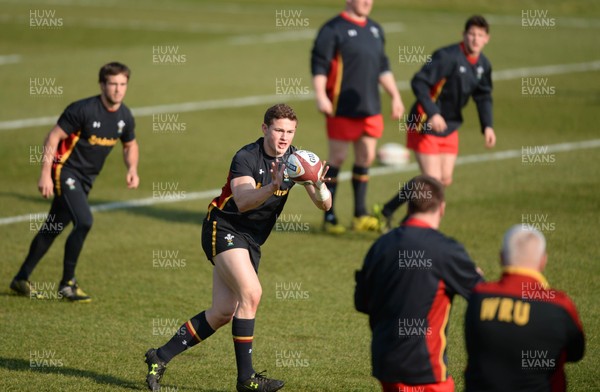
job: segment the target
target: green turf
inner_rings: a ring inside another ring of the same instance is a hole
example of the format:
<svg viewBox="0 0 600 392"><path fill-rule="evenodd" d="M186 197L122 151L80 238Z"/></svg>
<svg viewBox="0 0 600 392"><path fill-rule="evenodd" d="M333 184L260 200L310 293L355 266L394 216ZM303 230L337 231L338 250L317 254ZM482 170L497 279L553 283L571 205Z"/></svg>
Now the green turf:
<svg viewBox="0 0 600 392"><path fill-rule="evenodd" d="M269 34L300 32L275 27L275 11L294 9L309 19L308 29L315 29L340 9L340 1L253 0L236 2L172 1L81 1L65 2L1 0L0 27L0 54L21 54L21 63L0 65L0 122L58 115L69 102L98 93L96 76L99 65L115 59L127 63L133 71L126 103L132 108L242 97L275 95L277 78L297 78L310 89L309 58L311 38L272 43L260 41ZM0 390L94 391L144 389L143 352L164 343L176 327L210 305L212 268L200 249L200 227L209 199L184 199L180 202L98 212L82 253L77 274L82 286L94 298L93 304L80 306L53 300L35 301L9 295L8 283L21 263L35 232L28 221L1 226L0 309ZM377 235L350 234L336 238L319 234L321 216L301 190L292 191L285 215L300 222L307 232L275 231L264 247L260 277L264 289L255 332L255 367L287 381L286 391L374 391L379 387L370 374L369 331L366 317L352 310L353 273ZM600 167L597 148L553 153L553 165L525 165L520 157L458 166L448 196L448 208L441 230L463 242L490 280L499 277L498 252L503 231L527 214L545 215L553 228L547 231L549 262L546 275L552 285L569 293L578 307L587 334L587 355L580 363L566 366L571 391L598 390L599 320L595 296L599 291L599 220ZM492 20L492 39L485 51L496 71L525 67L598 61L599 2L592 1L416 1L378 0L372 16L381 23L402 28L386 33L387 49L397 81L407 81L421 65L397 63L399 45L422 46L427 52L459 40L464 18L480 11ZM170 184L186 194L222 187L232 154L242 145L260 136L261 118L267 104L186 112L173 110L185 132L165 134L153 133L153 116L137 116L137 137L141 146L140 189L126 190L120 146L109 158L89 197L92 204L152 197L153 186ZM600 80L597 71L543 76L557 93L549 97L522 96L520 77L495 82L494 104L497 151L597 139ZM40 145L51 126L0 130L0 158L3 163L0 218L48 211L49 204L35 190L40 168L31 152ZM198 347L174 359L164 380L165 390L231 391L236 367L228 326ZM323 122L312 100L302 95L288 99L301 119L294 144L327 156ZM465 362L462 322L466 302L458 297L451 315L449 343L449 369L462 391ZM59 238L31 277L51 298L62 270L64 235ZM486 153L473 104L465 109L465 124L461 133L461 156ZM369 203L386 200L416 171L371 177ZM555 30L527 30L520 27L521 10L547 10L557 23ZM29 28L29 10L54 10L65 26L54 30ZM54 78L63 91L58 97L29 95L30 78ZM174 47L187 59L177 64L154 64L154 47ZM349 225L351 209L350 183L341 182L337 205L341 221ZM405 142L397 123L387 118L383 142ZM153 262L153 252L176 253L177 267L165 268ZM278 366L282 359L293 355L298 360L293 367ZM285 288L293 287L301 299L282 298ZM402 90L405 106L413 105L412 91ZM384 98L384 115L389 116L389 100Z"/></svg>

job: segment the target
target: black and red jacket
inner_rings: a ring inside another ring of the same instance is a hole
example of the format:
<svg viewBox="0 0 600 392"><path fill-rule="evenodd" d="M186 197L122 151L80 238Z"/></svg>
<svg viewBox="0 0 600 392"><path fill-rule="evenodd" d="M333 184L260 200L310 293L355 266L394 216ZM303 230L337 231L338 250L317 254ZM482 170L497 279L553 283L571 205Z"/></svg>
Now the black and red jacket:
<svg viewBox="0 0 600 392"><path fill-rule="evenodd" d="M373 376L381 381L395 383L400 382L413 385L442 382L447 379L446 337L452 300L455 294L468 297L473 287L482 280L473 262L461 244L429 226L423 222L410 217L404 224L379 238L367 253L362 270L356 272L355 306L357 310L368 314L372 335L372 358Z"/></svg>
<svg viewBox="0 0 600 392"><path fill-rule="evenodd" d="M439 136L446 136L455 131L461 126L463 121L462 110L471 96L476 103L482 134L486 127L493 127L492 102L492 88L491 63L482 53L477 57L468 56L463 43L442 48L434 52L430 61L424 65L420 71L415 74L411 82L412 89L417 99L408 116L407 121L409 127L423 133ZM435 114L440 114L444 119L448 127L444 132L438 133L430 129L424 124Z"/></svg>
<svg viewBox="0 0 600 392"><path fill-rule="evenodd" d="M541 274L533 270L507 266L500 281L492 283L482 283L475 288L470 298L465 321L465 338L469 358L465 375L466 391L493 391L534 392L566 391L564 364L580 360L584 353L585 341L582 325L574 304L565 293L548 288L548 284Z"/></svg>

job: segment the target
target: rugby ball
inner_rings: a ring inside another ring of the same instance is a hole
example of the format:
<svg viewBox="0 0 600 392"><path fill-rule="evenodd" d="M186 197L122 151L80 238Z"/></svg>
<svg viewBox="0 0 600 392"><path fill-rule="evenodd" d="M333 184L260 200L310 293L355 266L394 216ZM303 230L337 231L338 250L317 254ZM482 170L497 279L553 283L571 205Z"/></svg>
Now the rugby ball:
<svg viewBox="0 0 600 392"><path fill-rule="evenodd" d="M323 168L321 160L315 153L305 150L298 150L289 156L286 162L286 175L295 182L302 185L316 183L320 178Z"/></svg>
<svg viewBox="0 0 600 392"><path fill-rule="evenodd" d="M405 165L409 163L410 159L410 150L404 146L400 144L396 143L388 143L381 146L377 151L377 156L380 163L387 166L396 166Z"/></svg>

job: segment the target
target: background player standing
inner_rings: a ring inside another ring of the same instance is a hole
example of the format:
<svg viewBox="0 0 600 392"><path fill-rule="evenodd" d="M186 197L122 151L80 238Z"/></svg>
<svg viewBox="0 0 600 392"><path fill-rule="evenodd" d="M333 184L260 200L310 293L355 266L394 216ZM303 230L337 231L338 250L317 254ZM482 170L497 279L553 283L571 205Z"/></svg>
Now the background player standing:
<svg viewBox="0 0 600 392"><path fill-rule="evenodd" d="M148 366L147 383L150 389L155 391L160 389L159 383L169 361L175 356L209 337L219 328L232 321L232 332L238 373L236 386L238 391L252 391L265 392L276 391L283 387L284 381L269 379L255 372L252 365L252 346L256 312L261 298L262 290L257 274L261 255L260 247L268 237L287 200L288 194L294 183L284 176L284 163L290 154L297 150L291 144L296 131L297 117L292 108L284 104L278 104L268 109L265 114L262 129L264 136L240 149L233 158L227 180L220 195L210 203L202 231L202 247L208 259L214 264L212 306L183 324L171 340L157 350L151 349L145 354ZM317 207L323 210L331 208L331 195L323 181L316 185L304 185L307 193ZM327 167L320 178L323 180Z"/></svg>
<svg viewBox="0 0 600 392"><path fill-rule="evenodd" d="M392 118L397 120L403 115L404 107L386 56L384 50L384 32L380 25L368 18L372 8L373 0L347 0L345 9L341 14L330 20L320 29L313 46L311 60L311 69L318 110L326 115L329 150L329 176L332 180L326 184L335 198L338 173L347 156L349 144L353 143L355 158L352 173L352 183L354 195L354 217L352 227L356 231L379 230L379 223L376 218L369 216L365 205L368 180L368 171L375 157L377 139L381 137L384 127L378 86L381 85L391 98ZM325 213L324 228L327 232L338 234L345 231L344 226L340 225L333 208Z"/></svg>
<svg viewBox="0 0 600 392"><path fill-rule="evenodd" d="M567 391L564 363L578 361L583 358L585 342L582 324L574 304L565 293L550 288L542 272L546 266L547 258L544 235L534 228L526 225L515 225L505 234L501 252L501 262L505 270L499 282L482 283L476 286L469 300L465 322L465 336L468 355L468 363L465 375L466 391Z"/></svg>
<svg viewBox="0 0 600 392"><path fill-rule="evenodd" d="M419 189L408 196L409 217L401 226L380 237L371 248L365 258L363 268L356 272L355 306L358 311L368 314L372 335L372 363L373 375L381 382L384 392L412 391L435 392L454 392L454 381L447 373L446 340L449 316L453 298L455 294L467 297L475 285L482 280L480 273L461 244L439 232L438 228L445 211L444 187L437 179L421 174L411 180L411 189Z"/></svg>
<svg viewBox="0 0 600 392"><path fill-rule="evenodd" d="M130 110L122 103L127 90L130 71L128 67L120 63L114 62L102 66L99 72L100 95L74 102L67 107L47 136L44 145L44 154L38 188L44 198L54 197L47 219L31 243L28 255L19 271L10 284L10 288L19 294L35 297L40 296L32 287L28 279L37 264L47 251L55 239L69 223L73 222L73 228L65 244L63 274L59 287L59 294L68 300L80 302L90 302L91 298L78 286L75 277L75 267L85 239L92 226L93 219L88 202L88 195L95 179L101 170L105 160L115 144L120 140L123 145L123 155L127 170L126 180L128 188L137 188L139 183L137 171L139 152L134 132L135 122Z"/></svg>
<svg viewBox="0 0 600 392"><path fill-rule="evenodd" d="M478 15L470 17L466 22L462 42L435 51L430 62L426 63L413 77L411 84L416 100L406 120L407 126L407 147L413 150L421 172L440 180L447 188L452 182L452 176L458 152L458 129L463 121L462 110L471 96L476 104L482 132L485 138L485 147L490 148L495 147L496 137L493 129L492 104L492 88L491 65L488 59L483 55L482 50L489 41L489 26L484 17ZM379 206L374 209L376 214L382 216L389 228L391 216L404 201L401 192L390 199L383 207Z"/></svg>

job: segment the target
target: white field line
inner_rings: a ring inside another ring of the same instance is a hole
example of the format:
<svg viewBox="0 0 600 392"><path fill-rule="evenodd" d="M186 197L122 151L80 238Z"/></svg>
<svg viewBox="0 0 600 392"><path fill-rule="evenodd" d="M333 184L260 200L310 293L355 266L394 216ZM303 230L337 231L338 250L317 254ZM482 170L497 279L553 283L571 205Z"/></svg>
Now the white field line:
<svg viewBox="0 0 600 392"><path fill-rule="evenodd" d="M558 16L549 12L545 18L546 18L555 20L556 26L552 29L558 29L563 27L568 28L579 28L583 29L600 28L600 20L595 18L594 19ZM491 26L500 25L506 25L523 26L523 15L516 16L512 15L484 15ZM527 27L527 30L536 30L535 26ZM527 9L523 9L522 12L527 12ZM525 18L533 19L533 18L525 16ZM529 21L530 25L535 22ZM531 9L528 11L536 11ZM536 10L539 11L546 11L544 10ZM542 17L537 19L543 19Z"/></svg>
<svg viewBox="0 0 600 392"><path fill-rule="evenodd" d="M283 28L279 32L250 35L242 35L233 37L228 40L228 43L235 45L263 44L295 41L310 40L315 38L319 30L309 28L305 28L298 30L286 30ZM404 24L399 22L381 23L383 30L386 34L405 32L405 28Z"/></svg>
<svg viewBox="0 0 600 392"><path fill-rule="evenodd" d="M0 55L0 65L13 64L21 62L21 56L17 54L12 54L10 55Z"/></svg>
<svg viewBox="0 0 600 392"><path fill-rule="evenodd" d="M185 197L161 198L155 198L151 197L117 202L106 203L92 206L91 211L96 212L132 208L152 205L214 198L220 193L221 189L217 188L203 191L186 193ZM491 153L476 154L458 157L456 164L461 165L511 159L521 157L524 155L533 155L541 152L536 152L538 149L529 146L525 151L519 150L508 150ZM539 150L543 151L544 154L585 149L600 148L600 139L584 141L563 143L545 146L540 146ZM418 167L416 163L412 163L404 166L388 167L377 167L370 170L369 176L379 176L413 171L417 171ZM0 218L0 226L21 222L25 222L35 217L36 221L48 214L44 212L33 213L3 218ZM351 177L351 173L347 171L340 173L339 178L340 181L348 181Z"/></svg>
<svg viewBox="0 0 600 392"><path fill-rule="evenodd" d="M313 93L299 95L263 95L200 101L132 108L132 113L137 117L149 116L167 113L179 113L253 106L261 104L271 104L275 102L289 101L299 101L310 100L314 98ZM494 81L510 80L532 76L542 76L600 70L600 60L582 63L564 64L510 69L493 72ZM0 121L0 131L42 126L54 125L57 120L58 116L48 116L42 117L4 121ZM397 86L403 90L408 89L410 85L408 81L398 81Z"/></svg>

